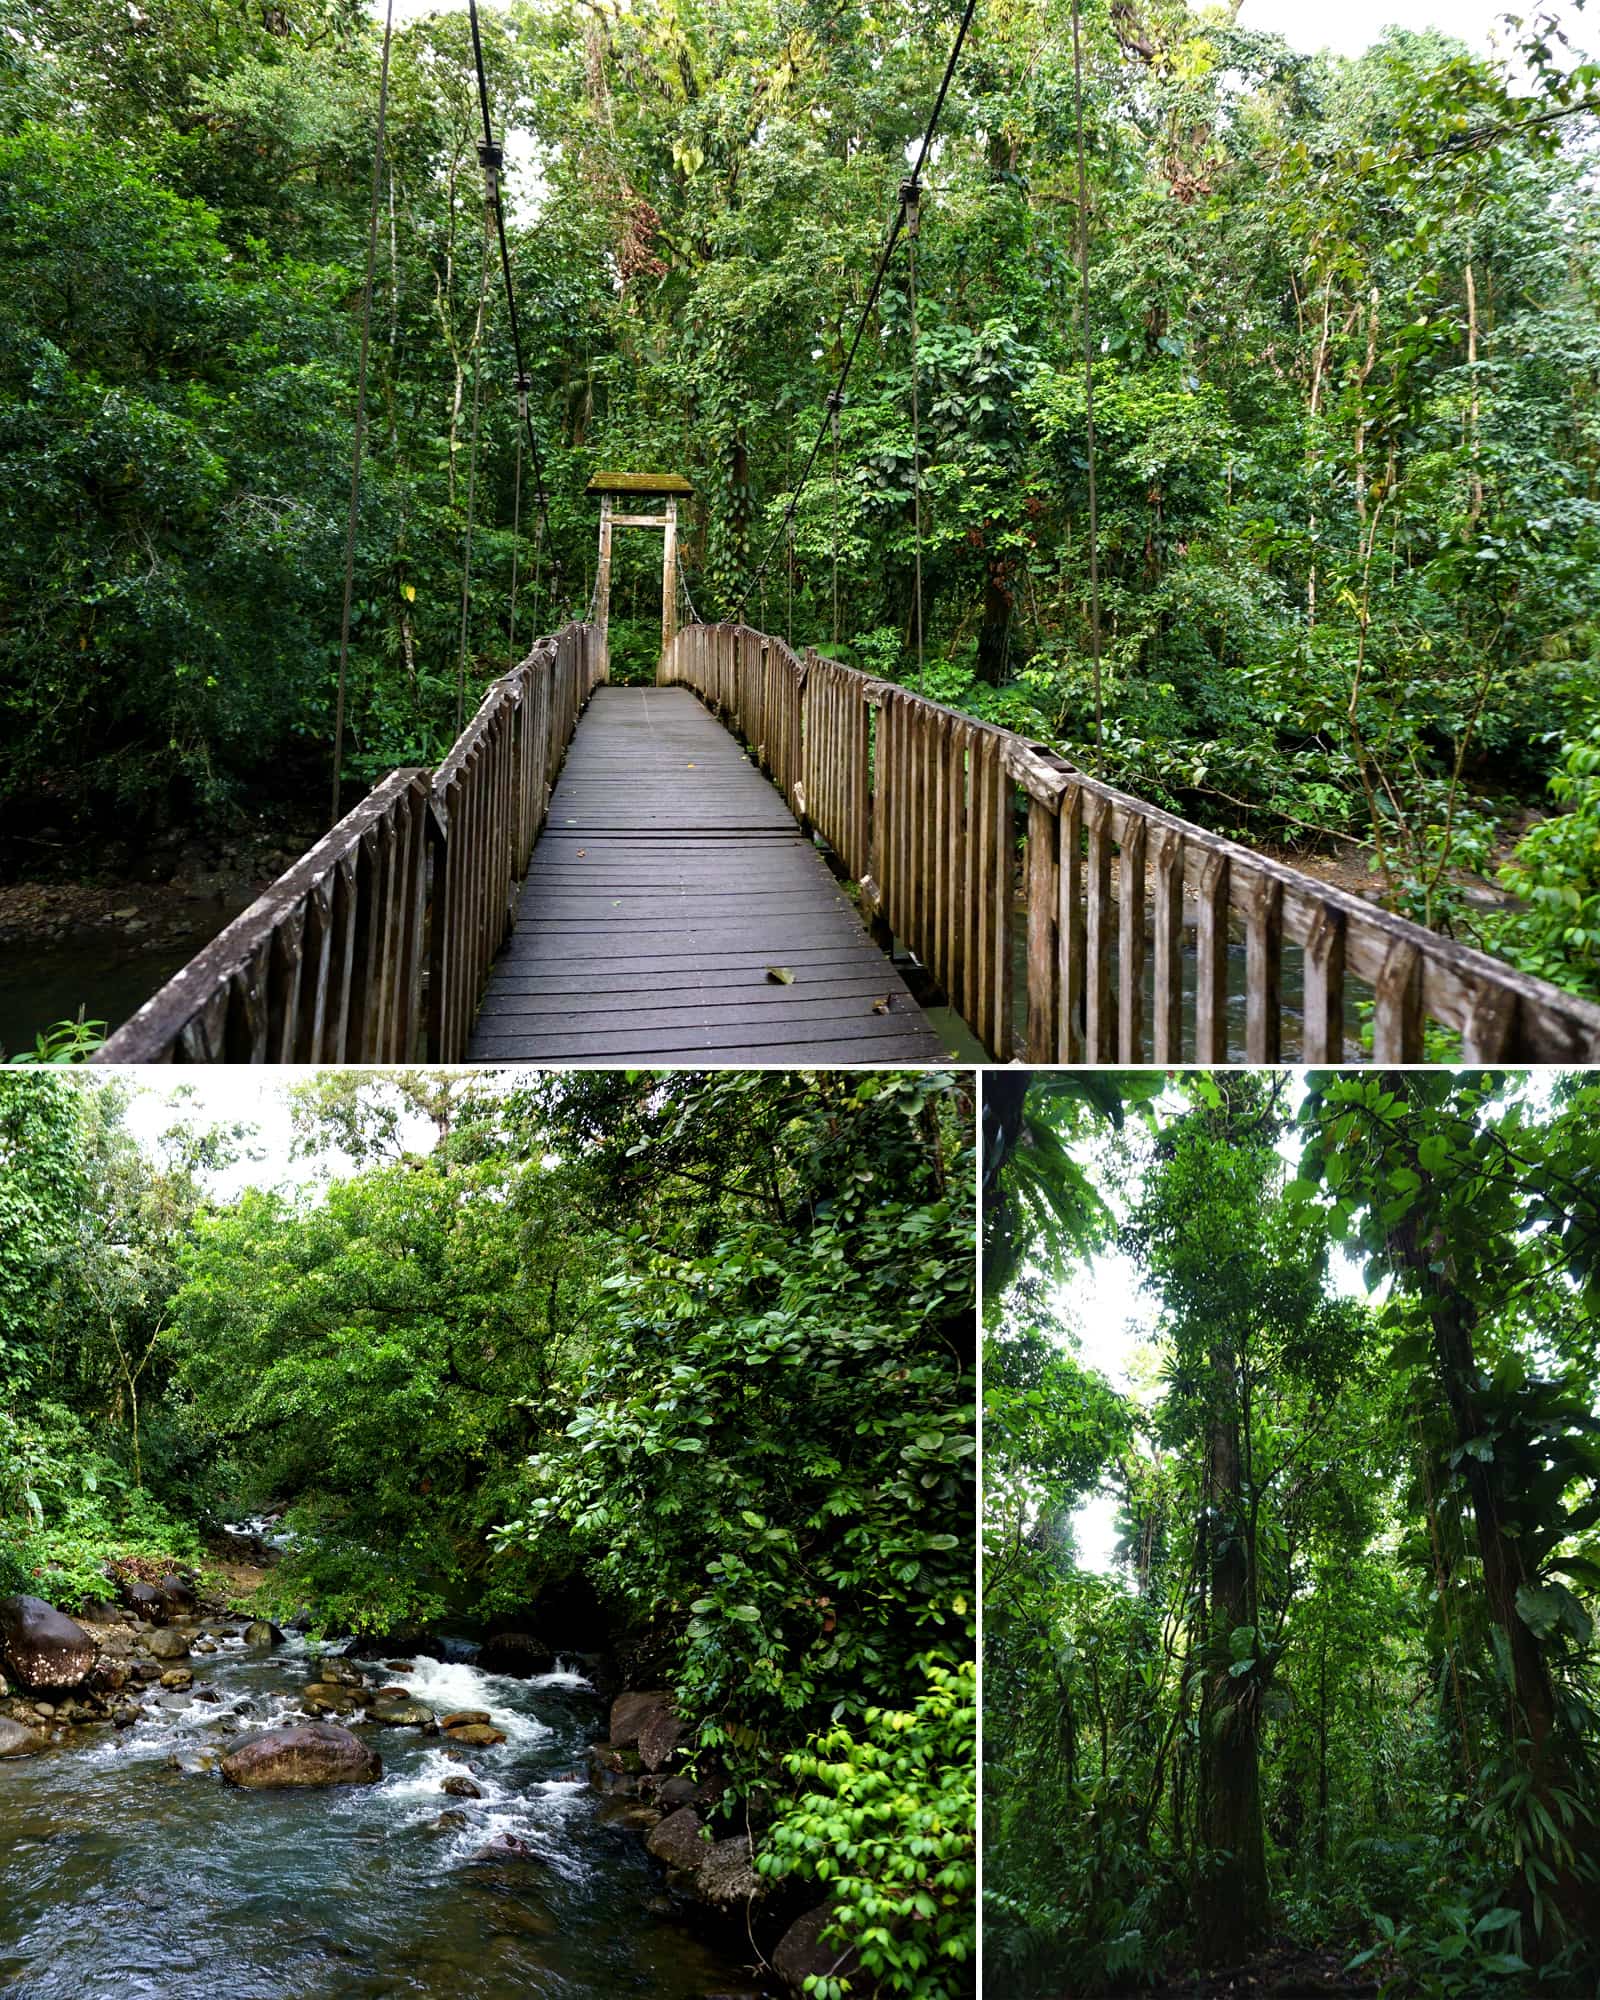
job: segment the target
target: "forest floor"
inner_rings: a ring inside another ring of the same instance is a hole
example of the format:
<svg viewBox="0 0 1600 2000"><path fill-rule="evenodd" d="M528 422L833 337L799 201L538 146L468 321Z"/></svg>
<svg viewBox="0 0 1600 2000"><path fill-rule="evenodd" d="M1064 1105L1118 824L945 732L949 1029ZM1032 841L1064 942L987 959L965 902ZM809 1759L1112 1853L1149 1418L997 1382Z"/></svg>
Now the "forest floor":
<svg viewBox="0 0 1600 2000"><path fill-rule="evenodd" d="M1347 1973L1343 1970L1351 1951L1311 1949L1279 1938L1244 1966L1191 1976L1155 1989L1155 2000L1314 2000L1314 1996L1330 1996L1330 2000L1355 2000L1378 1993L1378 1986L1362 1972Z"/></svg>

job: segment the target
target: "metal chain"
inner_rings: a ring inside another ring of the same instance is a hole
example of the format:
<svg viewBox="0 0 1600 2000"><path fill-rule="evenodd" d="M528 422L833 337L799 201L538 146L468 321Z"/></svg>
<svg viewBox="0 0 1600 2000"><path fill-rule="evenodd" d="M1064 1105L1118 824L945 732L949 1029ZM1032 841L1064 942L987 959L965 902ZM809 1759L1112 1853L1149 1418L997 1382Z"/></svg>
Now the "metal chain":
<svg viewBox="0 0 1600 2000"><path fill-rule="evenodd" d="M340 818L342 764L350 635L352 616L356 534L359 512L361 470L365 435L370 340L380 201L382 189L393 20L393 0L388 0L382 48L368 243L365 276L350 496L348 509L335 719L330 825Z"/></svg>

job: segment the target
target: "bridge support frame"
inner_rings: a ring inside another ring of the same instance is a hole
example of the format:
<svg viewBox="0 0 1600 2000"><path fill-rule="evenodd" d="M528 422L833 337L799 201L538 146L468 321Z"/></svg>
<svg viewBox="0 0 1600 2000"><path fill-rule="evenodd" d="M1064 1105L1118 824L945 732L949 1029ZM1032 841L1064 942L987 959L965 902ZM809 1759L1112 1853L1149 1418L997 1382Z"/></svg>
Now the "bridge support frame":
<svg viewBox="0 0 1600 2000"><path fill-rule="evenodd" d="M600 473L591 479L587 490L601 497L599 542L593 622L598 626L609 664L609 605L612 563L613 531L620 526L662 530L661 639L663 656L677 634L677 535L678 499L694 492L689 482L678 475ZM661 513L617 512L616 499L624 496L635 499L658 498L664 503Z"/></svg>

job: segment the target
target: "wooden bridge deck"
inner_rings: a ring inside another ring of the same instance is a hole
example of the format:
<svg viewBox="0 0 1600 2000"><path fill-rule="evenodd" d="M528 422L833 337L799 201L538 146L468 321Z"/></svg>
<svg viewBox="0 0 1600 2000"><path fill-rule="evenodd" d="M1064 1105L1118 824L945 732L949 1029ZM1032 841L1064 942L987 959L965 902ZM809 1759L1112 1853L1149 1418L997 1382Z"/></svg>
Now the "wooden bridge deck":
<svg viewBox="0 0 1600 2000"><path fill-rule="evenodd" d="M688 688L598 688L575 735L524 885L516 927L494 966L470 1044L472 1060L593 1063L845 1063L938 1062L947 1052L888 958L879 950L778 792ZM769 979L769 966L792 972L792 985Z"/></svg>

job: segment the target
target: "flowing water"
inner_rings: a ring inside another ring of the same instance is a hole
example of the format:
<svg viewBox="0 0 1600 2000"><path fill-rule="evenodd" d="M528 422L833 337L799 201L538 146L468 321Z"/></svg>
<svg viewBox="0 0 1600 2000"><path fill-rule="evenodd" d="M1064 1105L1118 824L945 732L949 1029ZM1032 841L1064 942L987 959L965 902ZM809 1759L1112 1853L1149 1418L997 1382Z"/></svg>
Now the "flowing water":
<svg viewBox="0 0 1600 2000"><path fill-rule="evenodd" d="M751 1986L737 1964L674 1919L641 1841L583 1781L585 1747L604 1734L604 1709L583 1675L565 1670L529 1680L480 1672L464 1659L415 1657L407 1674L362 1664L436 1709L487 1708L508 1741L455 1759L416 1729L362 1728L384 1759L381 1783L323 1790L235 1790L211 1768L242 1731L302 1719L296 1698L307 1677L307 1645L294 1639L267 1656L227 1641L218 1654L193 1658L194 1690L145 1694L146 1719L124 1731L74 1732L74 1746L0 1763L0 1991L17 2000L341 2000L423 1995L458 2000L606 2000L631 1994L685 2000ZM443 1794L442 1780L467 1771L484 1791L477 1801ZM502 1836L527 1844L531 1855L482 1854ZM215 1689L220 1702L195 1701L199 1688Z"/></svg>

